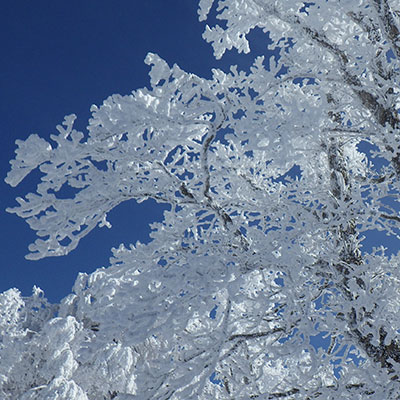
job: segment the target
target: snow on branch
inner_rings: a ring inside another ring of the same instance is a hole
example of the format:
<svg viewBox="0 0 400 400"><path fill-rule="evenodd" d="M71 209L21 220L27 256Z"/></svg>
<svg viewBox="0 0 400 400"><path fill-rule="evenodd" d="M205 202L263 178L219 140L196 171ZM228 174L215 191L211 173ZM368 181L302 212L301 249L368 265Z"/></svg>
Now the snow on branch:
<svg viewBox="0 0 400 400"><path fill-rule="evenodd" d="M232 66L229 71L213 70L209 80L170 66L159 56L149 52L145 61L150 68L150 89L137 89L128 96L112 95L100 107L94 105L86 134L73 129L74 116L68 116L48 142L35 135L17 143L16 158L6 179L14 187L35 168L42 174L36 192L17 199L19 206L7 210L25 218L39 236L27 256L33 259L69 253L95 226L108 226L107 213L123 201L153 199L170 205L161 222L152 223L151 242L114 248L110 267L79 275L71 292L58 306L50 306L38 288L28 299L13 289L0 295L0 397L7 399L56 398L74 400L103 399L314 399L398 399L400 391L400 255L396 253L400 236L399 196L400 188L398 11L394 1L315 0L310 2L291 0L200 0L199 20L224 19L223 26L207 27L203 37L213 45L216 58L233 48L250 53L251 30L262 28L275 56L257 56L248 73Z"/></svg>

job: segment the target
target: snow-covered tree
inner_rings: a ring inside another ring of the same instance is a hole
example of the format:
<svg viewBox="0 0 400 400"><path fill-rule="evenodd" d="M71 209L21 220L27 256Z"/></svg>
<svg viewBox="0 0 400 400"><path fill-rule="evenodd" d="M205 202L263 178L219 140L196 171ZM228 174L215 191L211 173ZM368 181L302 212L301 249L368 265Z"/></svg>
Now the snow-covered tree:
<svg viewBox="0 0 400 400"><path fill-rule="evenodd" d="M362 247L364 237L377 230L397 239L400 219L397 203L400 190L399 97L400 24L398 18L399 0L219 0L200 0L199 20L206 20L211 9L223 21L222 26L207 27L203 37L213 45L217 59L233 47L244 53L251 52L247 36L253 29L262 29L278 57L256 58L249 72L213 70L213 79L204 79L169 65L154 53L147 56L152 89L138 89L128 96L111 95L100 107L93 106L87 134L73 130L74 115L67 116L50 143L33 134L19 145L6 182L14 186L37 167L43 175L35 193L18 200L19 206L8 210L26 219L40 238L30 246L29 259L68 254L96 226L108 226L107 213L124 201L152 199L170 205L161 223L152 224L152 242L114 249L110 267L79 275L71 293L57 305L49 305L39 288L27 299L14 288L0 295L0 398L5 399L63 399L68 400L143 399L400 399L400 255L387 255L384 241L371 250ZM70 199L57 194L71 186Z"/></svg>

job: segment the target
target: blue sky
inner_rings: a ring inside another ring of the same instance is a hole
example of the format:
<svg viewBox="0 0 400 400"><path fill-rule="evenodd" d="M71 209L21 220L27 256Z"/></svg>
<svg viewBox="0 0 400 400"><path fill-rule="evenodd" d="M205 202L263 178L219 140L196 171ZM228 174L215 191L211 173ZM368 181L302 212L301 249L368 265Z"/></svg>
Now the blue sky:
<svg viewBox="0 0 400 400"><path fill-rule="evenodd" d="M37 182L33 177L27 178L18 188L12 188L3 182L9 168L9 161L14 157L15 139L25 139L33 132L47 139L67 114L75 113L78 117L76 128L84 130L90 115L89 109L92 104L100 105L105 98L114 93L129 94L132 90L148 85L148 67L142 62L149 51L157 53L170 64L177 63L181 68L204 77L210 77L211 68L218 67L227 70L231 64L238 64L245 69L257 54L265 50L264 40L250 57L239 56L233 51L219 61L214 60L211 47L201 37L205 25L197 20L197 0L122 0L116 3L104 0L73 0L68 2L15 0L11 2L3 2L0 17L0 40L3 57L0 66L0 112L1 122L0 193L0 251L1 261L0 292L16 286L25 295L30 295L33 285L41 287L50 301L57 302L69 293L79 271L90 272L101 266L107 266L111 247L148 239L149 222L162 217L162 209L152 201L138 205L133 202L123 204L108 215L113 229L99 228L82 240L79 247L68 256L29 261L24 258L29 244L35 240L35 234L23 220L16 216L5 212L6 207L14 206L16 197L34 191Z"/></svg>
<svg viewBox="0 0 400 400"><path fill-rule="evenodd" d="M216 67L228 70L230 65L238 64L239 68L247 69L255 57L266 52L266 36L257 31L251 34L256 40L249 56L238 55L234 50L218 61L213 58L211 46L201 38L205 23L199 23L197 17L197 0L122 0L117 3L107 0L73 0L68 2L16 0L12 2L3 2L0 17L0 43L3 57L0 66L0 115L1 119L0 152L0 255L1 259L0 292L13 287L19 288L24 295L30 295L33 285L41 287L50 301L57 302L69 293L78 272L91 272L100 266L107 266L111 247L148 240L149 223L162 217L162 208L151 201L139 205L132 202L122 204L108 215L113 229L99 228L89 234L70 255L30 262L24 258L29 244L35 240L35 234L23 220L5 212L6 207L15 205L15 198L36 190L36 177L27 178L17 189L3 183L9 168L9 161L14 157L15 139L25 139L33 132L47 139L67 114L77 113L76 128L85 130L91 104L100 105L106 97L114 93L129 94L132 90L149 85L148 68L143 61L148 52L156 52L171 65L176 63L185 70L207 78L211 76L211 68ZM370 235L364 245L371 248L378 236ZM391 247L395 248L399 245L393 242Z"/></svg>

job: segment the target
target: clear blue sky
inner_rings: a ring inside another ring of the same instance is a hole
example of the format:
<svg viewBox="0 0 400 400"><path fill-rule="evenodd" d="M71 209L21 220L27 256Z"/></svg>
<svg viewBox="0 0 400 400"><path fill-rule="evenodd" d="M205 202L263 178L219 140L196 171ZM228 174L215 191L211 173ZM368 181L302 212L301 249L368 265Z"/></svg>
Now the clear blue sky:
<svg viewBox="0 0 400 400"><path fill-rule="evenodd" d="M16 204L15 198L35 190L36 180L30 177L15 189L3 183L11 160L14 156L15 139L26 139L32 132L46 138L55 131L56 125L62 122L64 115L75 113L78 117L76 127L81 130L85 129L91 104L101 104L104 99L113 93L128 94L134 89L148 85L148 67L142 62L149 51L157 53L170 64L177 63L182 69L210 78L211 67L217 67L227 70L230 64L239 64L243 69L248 66L255 55L265 50L264 39L251 57L238 57L234 51L218 62L214 59L211 47L200 38L205 26L197 20L197 0L123 0L116 2L106 0L38 1L16 0L2 3L0 18L0 46L2 53L0 68L0 115L1 119L0 196L0 292L13 287L19 288L24 295L30 295L33 285L41 287L50 301L57 302L69 293L79 271L90 272L101 266L107 266L111 247L124 243L135 243L137 239L146 242L149 232L148 222L161 217L162 211L153 201L138 205L133 202L122 204L110 214L109 219L113 225L112 229L98 228L82 241L79 247L68 256L47 258L39 261L29 261L24 258L29 244L35 240L35 234L23 220L5 212L5 208Z"/></svg>
<svg viewBox="0 0 400 400"><path fill-rule="evenodd" d="M35 240L35 234L23 220L5 212L5 208L16 204L14 198L35 190L36 180L28 177L18 188L11 188L3 182L13 157L16 139L25 139L31 132L47 138L67 114L75 113L78 117L76 127L84 131L89 115L89 109L92 104L101 104L104 99L113 93L128 94L133 90L148 85L148 67L142 62L149 51L157 53L170 64L177 63L181 68L204 77L210 77L211 67L227 70L231 64L238 64L240 68L247 69L256 55L265 53L266 45L265 35L255 32L256 46L250 56L237 55L235 51L228 53L220 62L214 59L211 47L200 38L205 26L197 21L197 0L122 0L115 2L108 0L74 0L66 2L50 0L31 1L27 0L16 0L2 3L0 18L0 46L2 53L0 68L0 115L1 119L0 156L0 292L12 287L18 287L24 295L29 295L35 284L43 289L50 301L57 302L69 293L79 271L90 272L101 266L107 266L111 247L124 243L147 242L149 231L148 223L161 217L163 211L153 201L138 205L133 202L123 204L109 214L113 229L99 228L82 240L79 247L68 256L29 261L24 259L29 243ZM376 236L370 235L366 244L370 247L376 240Z"/></svg>

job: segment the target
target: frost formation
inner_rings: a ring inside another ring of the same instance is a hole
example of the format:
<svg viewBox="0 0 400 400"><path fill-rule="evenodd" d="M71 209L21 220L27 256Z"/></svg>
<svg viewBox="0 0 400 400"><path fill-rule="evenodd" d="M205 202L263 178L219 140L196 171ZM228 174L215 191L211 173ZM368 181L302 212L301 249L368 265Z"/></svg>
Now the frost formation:
<svg viewBox="0 0 400 400"><path fill-rule="evenodd" d="M249 72L215 70L209 81L168 64L155 54L148 54L151 89L138 89L128 96L112 95L99 107L93 106L87 136L73 129L74 115L67 116L50 143L34 134L19 145L6 181L14 187L36 167L44 174L35 192L17 200L20 205L8 210L27 220L39 237L30 247L29 259L68 254L95 226L108 226L107 213L124 201L153 199L171 206L161 223L153 224L152 243L114 249L110 267L78 276L72 292L58 305L50 305L38 288L26 299L15 288L0 294L0 397L4 399L126 400L247 399L400 399L400 370L399 255L388 256L379 244L371 251L362 248L363 237L373 230L398 238L400 217L398 211L400 164L399 133L399 2L392 0L316 0L309 2L290 0L200 0L199 20L207 20L210 11L225 23L205 28L204 39L212 44L217 59L232 48L245 53L252 51L247 35L257 27L268 34L281 57L256 58ZM57 195L66 186L76 193L69 199Z"/></svg>

